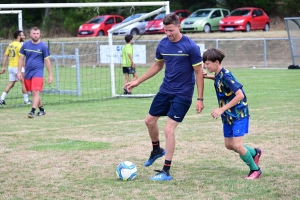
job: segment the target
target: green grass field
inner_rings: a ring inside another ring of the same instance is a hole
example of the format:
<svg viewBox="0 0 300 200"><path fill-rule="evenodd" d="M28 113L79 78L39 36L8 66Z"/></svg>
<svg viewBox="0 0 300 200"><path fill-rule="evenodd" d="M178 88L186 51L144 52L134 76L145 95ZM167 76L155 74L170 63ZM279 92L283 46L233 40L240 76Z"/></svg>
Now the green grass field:
<svg viewBox="0 0 300 200"><path fill-rule="evenodd" d="M243 180L249 170L236 153L226 150L224 145L221 120L213 120L209 113L218 106L212 81L205 79L205 108L201 114L196 114L194 101L184 121L178 127L176 134L177 143L171 170L172 181L162 183L149 181L150 177L155 174L153 170L162 168L164 158L159 159L151 166L147 168L142 165L148 157L152 147L144 121L150 105L153 98L121 98L98 101L78 103L70 103L45 105L47 115L30 119L26 118L31 107L0 107L1 118L0 139L0 199L10 200L31 199L216 199L300 199L300 143L298 138L300 127L300 95L299 80L300 70L266 69L232 69L233 73L243 85L248 99L251 117L250 124L250 132L245 138L245 144L263 149L261 160L262 178L253 181ZM128 182L118 181L114 171L117 165L126 159L135 163L139 173L135 180ZM167 117L163 117L159 120L162 148L165 144L163 129Z"/></svg>

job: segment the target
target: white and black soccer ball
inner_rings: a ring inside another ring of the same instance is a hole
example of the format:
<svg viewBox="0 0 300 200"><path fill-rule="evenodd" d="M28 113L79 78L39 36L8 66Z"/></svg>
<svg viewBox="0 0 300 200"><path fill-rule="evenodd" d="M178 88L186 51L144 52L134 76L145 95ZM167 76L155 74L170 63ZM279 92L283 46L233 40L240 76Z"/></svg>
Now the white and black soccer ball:
<svg viewBox="0 0 300 200"><path fill-rule="evenodd" d="M116 170L116 174L119 180L127 181L132 180L136 177L137 173L137 169L135 164L129 161L123 161L117 166Z"/></svg>

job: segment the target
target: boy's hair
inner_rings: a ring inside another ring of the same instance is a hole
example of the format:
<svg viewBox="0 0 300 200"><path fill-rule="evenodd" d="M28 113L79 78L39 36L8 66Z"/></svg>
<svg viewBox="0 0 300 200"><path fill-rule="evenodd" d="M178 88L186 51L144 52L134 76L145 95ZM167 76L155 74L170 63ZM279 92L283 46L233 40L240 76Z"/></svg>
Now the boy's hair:
<svg viewBox="0 0 300 200"><path fill-rule="evenodd" d="M211 48L209 49L208 49L204 52L202 58L203 56L203 62L210 61L214 62L218 60L221 65L222 60L225 58L225 54L220 50L215 48Z"/></svg>
<svg viewBox="0 0 300 200"><path fill-rule="evenodd" d="M14 39L17 39L18 36L20 36L20 33L24 32L20 30L16 30L14 33Z"/></svg>
<svg viewBox="0 0 300 200"><path fill-rule="evenodd" d="M125 38L126 43L129 43L133 38L133 36L131 35L126 35Z"/></svg>
<svg viewBox="0 0 300 200"><path fill-rule="evenodd" d="M166 25L174 24L176 26L180 24L180 20L178 16L175 14L167 14L163 19L163 24Z"/></svg>

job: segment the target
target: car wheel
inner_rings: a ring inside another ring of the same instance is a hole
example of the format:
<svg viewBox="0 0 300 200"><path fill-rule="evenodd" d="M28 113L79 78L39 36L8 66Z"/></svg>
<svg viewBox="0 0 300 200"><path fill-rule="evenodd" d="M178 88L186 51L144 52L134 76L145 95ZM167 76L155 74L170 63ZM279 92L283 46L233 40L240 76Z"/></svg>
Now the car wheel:
<svg viewBox="0 0 300 200"><path fill-rule="evenodd" d="M206 33L210 33L211 32L211 28L209 24L206 24L204 27L204 32Z"/></svg>
<svg viewBox="0 0 300 200"><path fill-rule="evenodd" d="M131 35L138 35L139 33L140 32L136 29L132 29L134 30L131 30Z"/></svg>
<svg viewBox="0 0 300 200"><path fill-rule="evenodd" d="M104 32L103 31L99 31L98 34L98 36L104 36Z"/></svg>
<svg viewBox="0 0 300 200"><path fill-rule="evenodd" d="M270 27L268 23L266 23L263 30L265 31L269 31L270 29Z"/></svg>
<svg viewBox="0 0 300 200"><path fill-rule="evenodd" d="M251 31L251 27L250 23L248 23L247 22L246 27L245 31L247 32L250 32Z"/></svg>

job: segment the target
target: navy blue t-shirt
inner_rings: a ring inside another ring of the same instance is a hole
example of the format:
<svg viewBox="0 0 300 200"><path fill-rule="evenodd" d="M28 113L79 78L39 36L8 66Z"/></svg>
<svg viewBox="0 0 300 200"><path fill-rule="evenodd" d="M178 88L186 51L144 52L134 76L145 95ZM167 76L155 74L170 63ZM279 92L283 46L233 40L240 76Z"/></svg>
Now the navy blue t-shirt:
<svg viewBox="0 0 300 200"><path fill-rule="evenodd" d="M46 44L41 41L37 44L33 44L31 40L26 42L25 42L22 46L20 50L20 54L25 56L26 57L25 74L25 79L31 79L35 77L43 77L44 73L44 59L50 56L50 53Z"/></svg>
<svg viewBox="0 0 300 200"><path fill-rule="evenodd" d="M160 92L167 94L173 94L185 99L190 99L193 95L195 82L194 67L202 63L202 58L200 53L200 49L194 41L187 37L188 36L183 35L180 41L176 42L172 42L166 37L161 40L156 50L156 61L164 60L165 64L165 76L162 84L160 87Z"/></svg>

